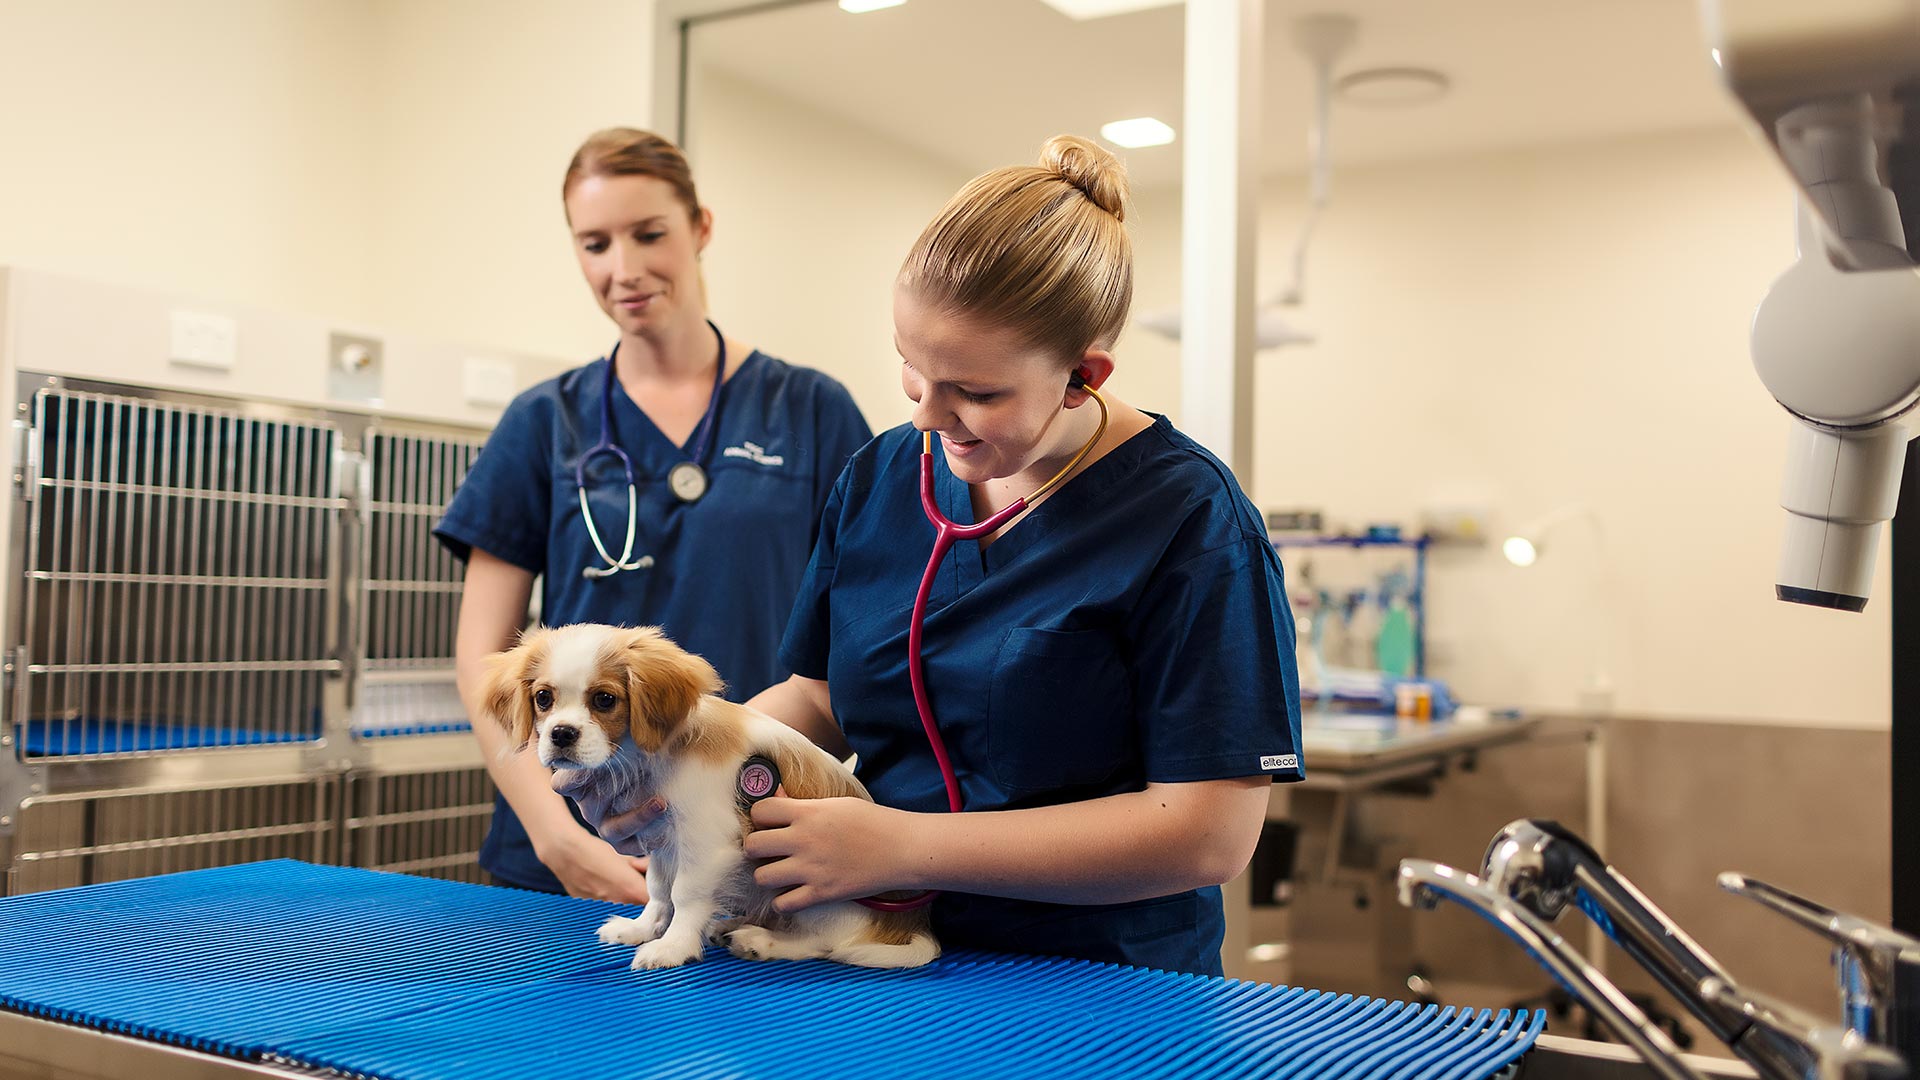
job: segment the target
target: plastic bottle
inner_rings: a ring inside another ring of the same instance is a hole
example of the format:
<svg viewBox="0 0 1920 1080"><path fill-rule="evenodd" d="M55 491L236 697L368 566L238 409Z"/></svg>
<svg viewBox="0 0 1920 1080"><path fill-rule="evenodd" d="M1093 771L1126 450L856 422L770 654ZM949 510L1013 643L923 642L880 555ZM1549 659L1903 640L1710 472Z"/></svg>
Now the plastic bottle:
<svg viewBox="0 0 1920 1080"><path fill-rule="evenodd" d="M1415 637L1412 617L1404 597L1394 595L1382 620L1376 643L1377 667L1388 676L1406 678L1413 675L1415 663Z"/></svg>

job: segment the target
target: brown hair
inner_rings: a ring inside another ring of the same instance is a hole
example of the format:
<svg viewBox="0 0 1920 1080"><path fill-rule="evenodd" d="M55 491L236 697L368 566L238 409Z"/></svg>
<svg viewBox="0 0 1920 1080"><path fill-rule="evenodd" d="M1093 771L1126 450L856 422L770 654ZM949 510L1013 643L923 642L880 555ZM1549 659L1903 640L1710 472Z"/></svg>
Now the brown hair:
<svg viewBox="0 0 1920 1080"><path fill-rule="evenodd" d="M1013 166L990 171L965 184L921 235L903 264L897 283L928 303L1014 329L1030 342L1074 364L1088 348L1111 348L1127 318L1132 294L1131 242L1123 225L1128 188L1124 167L1112 153L1086 139L1060 134L1044 144L1038 166Z"/></svg>
<svg viewBox="0 0 1920 1080"><path fill-rule="evenodd" d="M580 181L593 176L651 176L668 183L696 221L700 216L700 206L690 166L681 150L668 139L653 133L633 128L617 127L597 131L582 143L571 160L565 174L562 191L563 202Z"/></svg>

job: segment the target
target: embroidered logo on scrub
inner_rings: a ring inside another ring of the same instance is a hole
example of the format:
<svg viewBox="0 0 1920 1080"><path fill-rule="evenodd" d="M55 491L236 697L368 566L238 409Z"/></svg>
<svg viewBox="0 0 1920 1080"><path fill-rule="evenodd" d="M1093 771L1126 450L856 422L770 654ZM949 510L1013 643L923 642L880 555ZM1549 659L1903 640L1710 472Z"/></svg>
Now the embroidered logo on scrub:
<svg viewBox="0 0 1920 1080"><path fill-rule="evenodd" d="M784 466L784 455L767 455L763 446L744 439L740 446L724 448L722 452L723 457L747 459L764 466L775 467Z"/></svg>
<svg viewBox="0 0 1920 1080"><path fill-rule="evenodd" d="M1298 756L1293 754L1284 755L1269 755L1260 757L1259 762L1261 770L1294 769L1299 767Z"/></svg>

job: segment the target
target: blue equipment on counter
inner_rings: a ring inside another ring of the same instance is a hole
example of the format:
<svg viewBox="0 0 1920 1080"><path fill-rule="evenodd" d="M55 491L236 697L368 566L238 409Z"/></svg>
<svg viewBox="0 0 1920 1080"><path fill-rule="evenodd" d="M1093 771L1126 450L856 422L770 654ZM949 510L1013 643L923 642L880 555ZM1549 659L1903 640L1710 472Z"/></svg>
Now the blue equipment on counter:
<svg viewBox="0 0 1920 1080"><path fill-rule="evenodd" d="M435 1078L778 1075L1218 1077L1285 1074L1299 1078L1406 1075L1493 1078L1527 1051L1544 1025L1545 1013L1452 1009L1070 960L959 953L919 969L880 972L823 962L748 962L713 949L699 964L651 972L628 971L629 950L598 945L593 929L618 907L595 900L279 860L0 899L0 1009L218 1055L369 1077ZM617 1021L573 1031L581 1017Z"/></svg>

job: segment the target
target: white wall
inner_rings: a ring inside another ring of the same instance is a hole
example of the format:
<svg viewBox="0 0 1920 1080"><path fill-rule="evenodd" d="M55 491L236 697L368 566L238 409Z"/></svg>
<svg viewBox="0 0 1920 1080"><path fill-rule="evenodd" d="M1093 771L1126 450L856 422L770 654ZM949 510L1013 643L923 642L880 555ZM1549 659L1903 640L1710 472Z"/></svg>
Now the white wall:
<svg viewBox="0 0 1920 1080"><path fill-rule="evenodd" d="M559 204L559 180L578 141L597 127L650 123L653 0L575 0L546 6L501 0L77 0L0 0L0 152L0 262L204 300L202 307L232 306L320 318L340 325L556 360L522 363L523 385L604 351L608 326L579 279ZM151 358L129 358L127 378L149 369Z"/></svg>
<svg viewBox="0 0 1920 1080"><path fill-rule="evenodd" d="M372 226L378 257L367 267L373 294L372 318L381 324L446 339L472 341L581 363L605 352L615 332L595 305L574 260L559 193L565 167L580 142L595 129L651 124L652 0L567 0L563 3L528 3L523 0L388 0L374 5L369 35L380 55L381 85L369 121L381 175Z"/></svg>
<svg viewBox="0 0 1920 1080"><path fill-rule="evenodd" d="M1318 344L1261 355L1254 496L1264 506L1320 506L1345 523L1405 522L1430 501L1478 501L1494 509L1496 530L1576 501L1594 507L1604 524L1605 549L1574 525L1529 573L1507 567L1494 546L1436 552L1431 606L1434 671L1476 700L1567 706L1602 648L1623 710L1667 715L1882 726L1888 722L1890 665L1885 564L1864 616L1801 609L1771 597L1782 512L1777 507L1787 421L1751 372L1745 338L1754 304L1793 256L1791 189L1762 149L1738 132L1714 130L1337 172L1330 209L1315 240L1300 323L1318 333ZM1269 185L1261 202L1262 293L1284 282L1303 192L1298 182ZM1140 231L1143 305L1171 304L1177 296L1178 230ZM1145 197L1145 217L1178 218L1176 192Z"/></svg>
<svg viewBox="0 0 1920 1080"><path fill-rule="evenodd" d="M910 405L899 385L900 360L892 345L891 288L912 241L971 174L844 121L805 109L716 70L702 70L691 88L688 144L702 199L715 210L715 238L703 259L714 317L728 332L778 357L826 371L846 384L876 432L908 420Z"/></svg>
<svg viewBox="0 0 1920 1080"><path fill-rule="evenodd" d="M366 316L372 284L362 270L375 235L372 214L379 171L369 167L374 142L365 120L374 106L374 63L366 48L369 0L184 0L159 4L133 0L0 0L0 176L0 264L23 264L93 278L353 319Z"/></svg>

